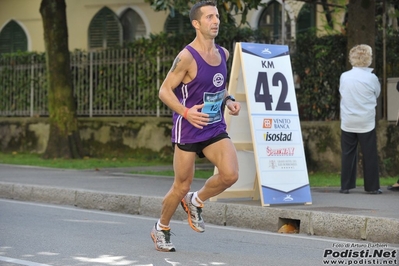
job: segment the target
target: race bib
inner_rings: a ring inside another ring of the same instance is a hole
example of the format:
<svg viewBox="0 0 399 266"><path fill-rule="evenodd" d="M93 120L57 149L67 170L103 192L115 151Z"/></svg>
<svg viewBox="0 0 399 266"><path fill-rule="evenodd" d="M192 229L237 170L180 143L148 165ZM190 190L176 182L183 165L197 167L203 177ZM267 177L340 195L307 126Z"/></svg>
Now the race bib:
<svg viewBox="0 0 399 266"><path fill-rule="evenodd" d="M221 108L223 101L225 93L225 89L221 91L216 93L205 92L203 96L204 106L202 109L202 113L205 113L209 115L209 120L208 124L210 124L221 121L222 119L222 115Z"/></svg>

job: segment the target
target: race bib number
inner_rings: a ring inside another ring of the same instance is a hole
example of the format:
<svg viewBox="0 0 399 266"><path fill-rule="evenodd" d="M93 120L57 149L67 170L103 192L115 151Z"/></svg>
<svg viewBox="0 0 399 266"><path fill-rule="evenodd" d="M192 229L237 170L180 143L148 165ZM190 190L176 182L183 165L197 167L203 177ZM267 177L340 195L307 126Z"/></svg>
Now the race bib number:
<svg viewBox="0 0 399 266"><path fill-rule="evenodd" d="M204 107L202 109L202 113L205 113L209 115L209 120L208 124L210 124L221 121L222 119L222 115L221 108L223 101L225 93L225 89L221 91L216 93L205 92L203 98L204 103Z"/></svg>

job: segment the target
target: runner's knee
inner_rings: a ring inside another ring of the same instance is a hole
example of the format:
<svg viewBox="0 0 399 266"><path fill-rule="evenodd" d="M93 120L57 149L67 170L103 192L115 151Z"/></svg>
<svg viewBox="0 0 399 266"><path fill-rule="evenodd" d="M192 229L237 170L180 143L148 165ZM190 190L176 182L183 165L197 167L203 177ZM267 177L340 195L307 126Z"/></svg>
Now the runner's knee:
<svg viewBox="0 0 399 266"><path fill-rule="evenodd" d="M228 187L232 186L238 179L238 171L232 169L232 170L229 171L224 173L219 173L220 175L221 181Z"/></svg>
<svg viewBox="0 0 399 266"><path fill-rule="evenodd" d="M173 188L174 193L182 198L190 191L190 184L182 183L174 183Z"/></svg>

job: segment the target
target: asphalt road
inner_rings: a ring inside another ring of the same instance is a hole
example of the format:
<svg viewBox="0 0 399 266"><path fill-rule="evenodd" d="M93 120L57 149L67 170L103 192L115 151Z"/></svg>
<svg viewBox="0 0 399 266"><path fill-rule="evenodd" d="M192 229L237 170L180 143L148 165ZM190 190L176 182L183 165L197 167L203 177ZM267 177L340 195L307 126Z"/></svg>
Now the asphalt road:
<svg viewBox="0 0 399 266"><path fill-rule="evenodd" d="M248 199L222 199L215 202L207 201L203 216L207 224L236 226L235 227L275 232L279 229L286 219L295 220L300 228L299 233L303 235L321 236L370 241L378 243L394 243L399 244L399 213L396 208L399 193L386 190L380 195L370 195L364 192L363 187L358 187L346 195L338 193L338 188L312 188L312 205L297 204L279 205L267 207L262 207L259 201ZM163 197L169 189L173 181L172 177L134 175L128 173L130 169L107 169L78 171L35 167L4 165L0 164L0 198L74 206L96 210L103 210L158 218ZM191 187L192 191L198 190L206 180L200 179L195 179ZM173 218L182 221L188 216L179 207Z"/></svg>
<svg viewBox="0 0 399 266"><path fill-rule="evenodd" d="M368 242L299 235L281 234L230 227L215 226L208 224L205 233L201 234L192 231L185 222L177 221L172 221L172 240L178 252L166 253L156 251L149 234L150 230L156 219L148 217L81 209L72 207L61 206L6 200L0 200L0 266L7 266L23 265L28 266L84 266L114 265L145 266L182 265L187 266L194 265L198 266L215 265L253 266L262 265L278 266L305 265L323 265L323 255L328 249L338 253L344 251L342 245L364 245ZM387 247L384 243L384 251L390 252L395 249L399 249L399 245L391 244ZM362 249L377 249L364 247Z"/></svg>

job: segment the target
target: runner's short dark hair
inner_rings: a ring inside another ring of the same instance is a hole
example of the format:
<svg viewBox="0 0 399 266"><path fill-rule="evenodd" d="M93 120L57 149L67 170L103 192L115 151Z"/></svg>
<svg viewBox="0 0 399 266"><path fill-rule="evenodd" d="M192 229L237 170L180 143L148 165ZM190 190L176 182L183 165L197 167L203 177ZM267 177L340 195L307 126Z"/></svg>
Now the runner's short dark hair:
<svg viewBox="0 0 399 266"><path fill-rule="evenodd" d="M216 1L213 1L209 0L207 1L203 1L197 2L197 3L193 5L190 11L189 16L191 22L194 20L199 20L199 19L201 16L200 8L204 6L216 6Z"/></svg>

